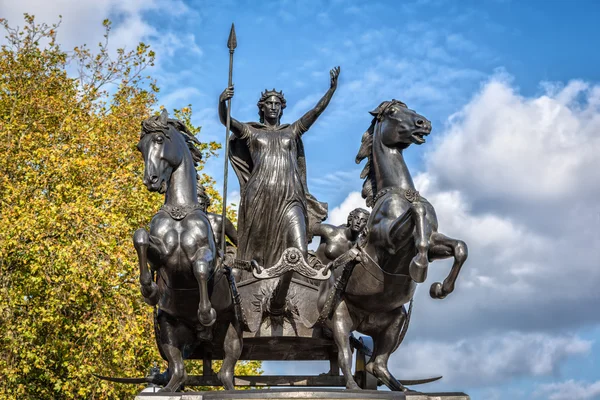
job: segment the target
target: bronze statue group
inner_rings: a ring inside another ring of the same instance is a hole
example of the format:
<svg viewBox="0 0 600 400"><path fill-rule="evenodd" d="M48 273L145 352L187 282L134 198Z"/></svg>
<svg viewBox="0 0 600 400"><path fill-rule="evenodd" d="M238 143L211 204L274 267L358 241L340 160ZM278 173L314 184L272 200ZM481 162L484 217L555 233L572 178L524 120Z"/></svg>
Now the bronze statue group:
<svg viewBox="0 0 600 400"><path fill-rule="evenodd" d="M416 189L403 156L403 150L412 144L424 144L432 123L398 100L384 101L371 114L373 118L360 143L356 163L368 159L362 172L364 207L352 210L345 225L337 226L323 223L327 216L327 206L309 193L307 185L307 169L302 139L330 103L337 88L340 68L331 69L328 90L313 108L292 124L280 123L287 102L282 92L266 90L257 102L259 122L242 122L229 117L228 102L234 95L233 85L224 90L219 99L219 115L223 124L230 124L231 134L228 157L239 181L241 194L237 228L227 219L207 211L210 199L197 181L198 143L181 122L169 118L166 112L144 120L138 148L145 159L144 183L149 190L165 194L164 206L152 217L149 230L139 229L133 236L139 260L141 292L145 301L156 308L157 341L162 357L168 361L167 382L161 390L169 392L190 384L183 361L200 353L224 360L217 377L226 389L234 389L234 366L243 353L245 341L269 337L326 338L334 343L347 389L359 389L351 370L353 330L372 337L374 349L364 369L392 390L406 389L388 370L388 359L401 343L409 324L410 312L404 306L411 303L417 284L425 281L430 260L453 257L454 263L446 280L431 284L430 293L433 298L442 299L453 291L460 270L467 257L466 243L439 234L435 209ZM315 252L309 251L308 246L315 236L321 240ZM227 243L222 243L223 230Z"/></svg>

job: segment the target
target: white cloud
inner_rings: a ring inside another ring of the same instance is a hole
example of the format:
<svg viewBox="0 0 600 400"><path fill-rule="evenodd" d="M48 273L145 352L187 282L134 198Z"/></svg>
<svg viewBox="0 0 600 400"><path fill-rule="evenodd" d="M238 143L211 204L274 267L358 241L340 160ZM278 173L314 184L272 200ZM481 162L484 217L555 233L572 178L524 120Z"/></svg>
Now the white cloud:
<svg viewBox="0 0 600 400"><path fill-rule="evenodd" d="M172 32L163 32L159 34L155 34L152 40L155 50L161 55L165 57L173 57L176 51L184 49L187 54L192 54L198 56L202 56L203 52L201 48L196 43L196 36L190 33Z"/></svg>
<svg viewBox="0 0 600 400"><path fill-rule="evenodd" d="M153 1L143 2L121 2L113 0L84 1L72 0L59 0L50 2L41 0L24 0L17 2L2 2L0 6L0 13L8 20L11 25L23 25L22 14L26 12L35 15L37 21L49 23L57 22L62 14L62 23L58 35L59 40L67 46L71 47L85 43L95 43L102 39L103 29L101 21L112 13L119 16L124 22L122 27L115 27L115 31L120 29L126 41L133 37L138 40L153 29L139 19L140 11L155 8L157 4Z"/></svg>
<svg viewBox="0 0 600 400"><path fill-rule="evenodd" d="M23 13L30 13L36 17L36 21L51 24L59 21L59 15L62 16L61 26L57 32L58 41L68 50L86 43L91 49L95 49L96 43L104 41L102 21L108 17L113 23L109 39L109 48L114 51L118 48L134 49L140 41L150 44L157 54L158 61L164 56L172 55L175 50L184 48L198 55L202 53L201 49L196 45L194 35L188 34L181 38L168 31L165 26L151 23L146 14L150 12L159 12L164 16L175 17L183 14L190 15L195 14L181 0L140 0L130 1L108 0L83 1L77 0L57 0L53 1L35 0L23 0L18 2L10 1L0 1L0 15L8 20L10 26L23 26Z"/></svg>
<svg viewBox="0 0 600 400"><path fill-rule="evenodd" d="M176 90L168 94L161 97L160 101L161 105L164 105L169 111L173 108L181 108L186 106L191 103L192 98L201 94L199 90L193 87L183 87Z"/></svg>
<svg viewBox="0 0 600 400"><path fill-rule="evenodd" d="M558 374L561 362L570 357L585 356L590 352L591 342L576 337L556 336L534 333L507 332L500 334L479 336L450 343L439 341L411 341L400 348L391 361L390 369L397 377L409 379L437 375L443 375L444 386L456 384L474 386L486 386L499 383L511 378L527 376L540 377Z"/></svg>
<svg viewBox="0 0 600 400"><path fill-rule="evenodd" d="M597 99L599 88L575 80L559 90L549 91L535 98L525 98L517 94L503 76L489 81L477 96L458 114L452 118L449 127L426 157L427 171L416 179L422 191L436 207L440 221L440 230L465 238L472 251L465 269L477 268L476 273L466 276L466 282L475 283L480 277L489 277L494 286L485 296L508 295L511 300L526 301L528 295L537 299L527 302L533 307L555 302L557 292L562 299L600 303L600 297L595 289L600 283L600 235L589 228L589 222L598 220L599 208L595 201L600 191L600 182L595 176L600 167L600 109ZM565 279L566 271L573 279Z"/></svg>
<svg viewBox="0 0 600 400"><path fill-rule="evenodd" d="M537 397L541 397L550 400L591 400L600 398L600 380L590 383L579 381L570 380L563 382L539 385L539 387L535 394Z"/></svg>
<svg viewBox="0 0 600 400"><path fill-rule="evenodd" d="M428 157L427 161L443 185L467 191L474 199L493 198L517 199L526 203L542 203L563 201L575 194L579 197L599 193L600 185L593 184L600 163L596 153L600 146L600 110L597 103L597 92L600 87L592 88L580 81L574 81L555 93L549 92L534 98L525 98L519 95L506 78L500 76L487 83L482 91L460 112L452 117L449 130ZM582 104L577 102L578 96L584 96L590 103Z"/></svg>

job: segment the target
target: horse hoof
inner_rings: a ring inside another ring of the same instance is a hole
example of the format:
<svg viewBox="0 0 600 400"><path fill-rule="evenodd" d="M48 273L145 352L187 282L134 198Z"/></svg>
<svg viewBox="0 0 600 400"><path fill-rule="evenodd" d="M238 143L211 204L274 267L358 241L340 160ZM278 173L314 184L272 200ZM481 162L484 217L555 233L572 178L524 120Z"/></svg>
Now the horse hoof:
<svg viewBox="0 0 600 400"><path fill-rule="evenodd" d="M444 292L442 284L440 282L436 282L431 285L430 290L430 296L435 299L443 299L445 298L447 294L445 293Z"/></svg>
<svg viewBox="0 0 600 400"><path fill-rule="evenodd" d="M428 263L426 257L423 261L420 256L416 255L411 261L409 267L409 272L412 279L417 283L421 283L425 281L427 276L428 267Z"/></svg>
<svg viewBox="0 0 600 400"><path fill-rule="evenodd" d="M221 374L221 370L218 374L217 372L217 377L222 384L225 390L235 390L235 386L233 382L233 378L231 375L227 374Z"/></svg>
<svg viewBox="0 0 600 400"><path fill-rule="evenodd" d="M235 390L235 386L233 384L233 379L232 379L219 371L217 374L217 378L221 383L221 384L225 390Z"/></svg>
<svg viewBox="0 0 600 400"><path fill-rule="evenodd" d="M202 313L199 312L198 315L199 320L202 325L207 326L205 327L211 326L215 323L216 319L216 311L211 306L208 317L207 317Z"/></svg>

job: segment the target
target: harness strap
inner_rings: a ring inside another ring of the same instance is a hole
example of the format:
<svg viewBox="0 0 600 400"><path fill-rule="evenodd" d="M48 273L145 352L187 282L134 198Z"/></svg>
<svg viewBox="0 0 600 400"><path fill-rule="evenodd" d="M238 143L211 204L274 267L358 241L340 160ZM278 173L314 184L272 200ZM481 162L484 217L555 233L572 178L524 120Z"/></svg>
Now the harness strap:
<svg viewBox="0 0 600 400"><path fill-rule="evenodd" d="M252 332L247 322L242 304L235 280L232 273L232 268L225 266L224 271L231 289L232 300L234 305L234 312L237 319L241 325L243 331L248 332Z"/></svg>
<svg viewBox="0 0 600 400"><path fill-rule="evenodd" d="M323 308L317 320L313 326L324 323L327 319L331 318L334 309L340 300L342 295L346 288L347 284L355 266L359 262L355 259L360 255L361 251L354 247L349 250L331 262L328 266L333 272L338 266L344 265L343 271L340 277L336 281L332 289L330 290Z"/></svg>
<svg viewBox="0 0 600 400"><path fill-rule="evenodd" d="M369 264L376 268L384 275L382 276L387 276L392 279L399 278L403 279L411 276L407 274L397 273L391 273L384 270L367 252L362 249L361 255L362 253L371 262L368 264L361 262L361 264L365 269L368 272L375 278L380 281L381 281L377 276L373 274L373 273L368 266Z"/></svg>

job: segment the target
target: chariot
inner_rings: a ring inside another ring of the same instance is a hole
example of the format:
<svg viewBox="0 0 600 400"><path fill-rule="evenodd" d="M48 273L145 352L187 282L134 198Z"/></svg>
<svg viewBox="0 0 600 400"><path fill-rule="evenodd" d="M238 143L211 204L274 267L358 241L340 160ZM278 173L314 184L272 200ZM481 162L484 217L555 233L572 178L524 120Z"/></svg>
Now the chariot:
<svg viewBox="0 0 600 400"><path fill-rule="evenodd" d="M246 278L234 286L230 286L232 300L238 299L238 313L242 311L246 329L243 335L243 348L239 361L323 361L323 368L328 362L329 370L311 375L274 375L234 376L233 385L240 387L346 387L346 381L340 370L338 359L338 349L330 331L322 324L318 323L320 315L317 309L319 289L318 281L310 280L299 274L292 279L287 294L287 306L282 315L269 318L267 301L272 290L276 286L277 278L259 278L246 273ZM211 340L201 340L195 348L185 355L185 359L202 361L203 369L202 375L188 375L184 383L185 387L204 386L223 386L222 382L213 369L213 362L223 360L225 355L223 350L226 333L223 328L219 329L219 317ZM368 335L356 338L353 334L349 339L355 355L354 379L361 389L375 390L384 383L365 370L365 366L372 353L373 341ZM119 378L99 376L104 379L120 383L140 384L145 383L159 388L166 386L170 378L169 371L161 371L156 366L151 368L148 376L140 378ZM155 308L154 321L156 340L161 356L167 361L160 338L160 328ZM438 376L433 378L399 381L404 385L415 385L429 383L442 378ZM227 279L227 271L223 270L215 273L214 280Z"/></svg>
<svg viewBox="0 0 600 400"><path fill-rule="evenodd" d="M453 257L453 267L444 281L431 284L430 297L441 300L454 291L456 279L467 257L466 243L439 233L434 207L416 191L402 152L412 144L421 145L432 130L430 122L398 100L384 101L372 112L372 122L363 136L355 162L367 161L360 177L364 179L362 195L371 211L360 240L346 240L346 249L328 262L311 255L306 247L314 227L325 219L328 209L307 192L304 150L301 138L327 106L336 88L340 68L331 69L331 87L313 109L292 124L279 124L285 100L281 91L264 91L259 102L260 123L242 123L230 117L231 85L221 94L219 109L221 120L234 135L225 148L240 182L241 198L238 230L240 241L235 259L227 259L223 235L219 253L207 214L199 208L196 181L197 141L180 121L169 119L166 111L143 122L138 148L145 159L144 183L149 190L165 194L165 204L152 219L149 230L139 229L133 237L139 260L141 291L145 301L155 307L155 334L160 353L170 367L163 373L155 369L145 378L104 378L117 382L163 385L161 391L172 392L186 386L274 386L345 387L349 389L374 389L383 384L393 391L408 391L407 387L440 379L398 380L388 370L388 359L401 343L408 329L416 285L425 281L430 261ZM237 360L286 361L329 361L329 371L309 376L233 376ZM192 376L185 372L184 359L203 360L203 376ZM216 375L211 367L216 359L224 362ZM229 37L230 56L235 48L235 35ZM365 335L355 339L354 332ZM355 351L355 369L351 368Z"/></svg>

